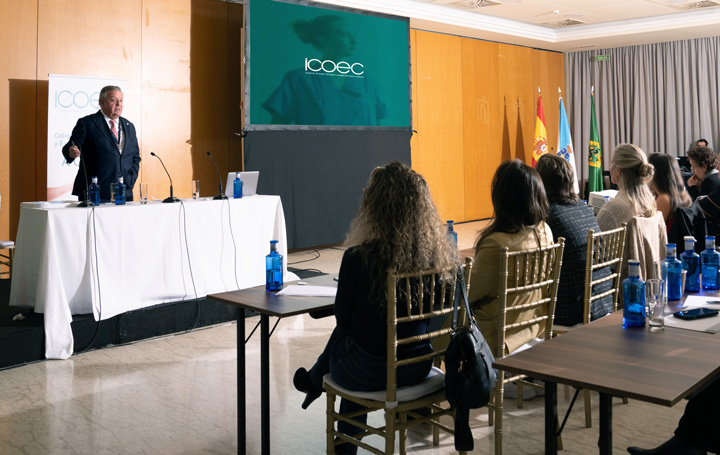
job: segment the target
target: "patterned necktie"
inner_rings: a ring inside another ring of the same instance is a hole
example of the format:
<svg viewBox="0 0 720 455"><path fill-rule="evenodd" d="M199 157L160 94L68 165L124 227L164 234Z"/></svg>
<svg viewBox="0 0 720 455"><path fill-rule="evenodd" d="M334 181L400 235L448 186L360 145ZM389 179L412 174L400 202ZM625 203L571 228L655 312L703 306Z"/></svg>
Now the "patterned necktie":
<svg viewBox="0 0 720 455"><path fill-rule="evenodd" d="M116 127L115 120L111 119L110 122L111 126L111 130L115 138L116 145L118 146L118 150L120 147L120 143L118 135L118 131Z"/></svg>

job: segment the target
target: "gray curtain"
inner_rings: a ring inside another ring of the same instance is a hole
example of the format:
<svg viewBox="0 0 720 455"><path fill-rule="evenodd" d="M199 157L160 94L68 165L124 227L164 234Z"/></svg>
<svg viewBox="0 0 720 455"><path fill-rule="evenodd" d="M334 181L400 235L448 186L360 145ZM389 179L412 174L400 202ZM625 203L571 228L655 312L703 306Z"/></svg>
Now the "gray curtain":
<svg viewBox="0 0 720 455"><path fill-rule="evenodd" d="M610 155L617 144L627 142L636 144L647 153L659 152L683 157L690 146L699 138L706 138L714 151L720 149L720 103L718 96L720 89L720 37L700 39L570 53L565 55L566 100L576 158L576 167L579 180L586 181L588 173L588 145L590 137L590 93L594 85L596 113L602 153L603 169L608 170L610 166ZM609 60L595 61L596 55L609 55Z"/></svg>

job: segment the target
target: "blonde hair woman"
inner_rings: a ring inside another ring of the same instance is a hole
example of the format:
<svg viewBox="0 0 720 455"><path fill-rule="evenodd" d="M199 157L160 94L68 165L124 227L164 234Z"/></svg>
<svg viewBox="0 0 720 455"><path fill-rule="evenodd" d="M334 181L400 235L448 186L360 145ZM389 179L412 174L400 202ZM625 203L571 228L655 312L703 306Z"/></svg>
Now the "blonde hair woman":
<svg viewBox="0 0 720 455"><path fill-rule="evenodd" d="M618 184L619 191L616 197L603 205L597 216L598 223L603 232L620 227L623 222L628 223L633 217L638 216L646 218L652 217L657 211L655 200L648 185L652 180L655 168L650 164L644 151L634 144L620 144L615 149L612 156L610 170L612 181Z"/></svg>

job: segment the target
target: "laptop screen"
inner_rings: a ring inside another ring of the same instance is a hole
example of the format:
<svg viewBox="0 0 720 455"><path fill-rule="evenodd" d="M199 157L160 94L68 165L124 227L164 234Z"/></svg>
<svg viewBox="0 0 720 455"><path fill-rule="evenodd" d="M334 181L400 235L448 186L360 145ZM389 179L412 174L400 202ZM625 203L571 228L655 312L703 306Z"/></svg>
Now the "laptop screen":
<svg viewBox="0 0 720 455"><path fill-rule="evenodd" d="M243 197L256 195L259 171L248 171L246 172L240 172L240 178L243 182ZM233 184L236 176L236 172L229 172L225 189L225 193L227 196L232 198L234 193Z"/></svg>

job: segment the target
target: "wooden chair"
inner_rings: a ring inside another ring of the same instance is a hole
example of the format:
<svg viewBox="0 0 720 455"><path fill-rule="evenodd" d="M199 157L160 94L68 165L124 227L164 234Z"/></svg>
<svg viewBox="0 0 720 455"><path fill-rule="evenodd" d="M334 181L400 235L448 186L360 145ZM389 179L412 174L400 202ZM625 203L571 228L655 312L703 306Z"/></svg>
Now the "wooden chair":
<svg viewBox="0 0 720 455"><path fill-rule="evenodd" d="M0 253L0 276L6 273L10 279L12 276L13 261L14 257L15 242L8 240L0 240L0 250L7 250L7 253ZM0 208L1 206L1 194L0 196ZM7 270L2 269L3 265Z"/></svg>
<svg viewBox="0 0 720 455"><path fill-rule="evenodd" d="M526 344L512 352L517 352L552 337L553 321L565 239L560 237L557 243L548 247L512 252L506 247L502 248L499 279L497 329L497 340L495 358L499 359L510 353L506 352L505 344L506 332L524 329L539 330L539 336L534 339L528 339ZM490 406L494 412L489 412L489 423L495 426L495 455L502 455L502 420L504 385L510 382L518 382L518 402L521 406L522 384L534 387L541 387L536 384L524 381L525 375L506 376L500 369ZM508 322L508 315L519 315L510 318L512 322Z"/></svg>
<svg viewBox="0 0 720 455"><path fill-rule="evenodd" d="M588 229L588 237L586 258L585 281L584 297L583 324L590 323L592 316L592 303L608 296L612 296L613 301L612 312L617 311L617 307L621 281L621 272L624 256L625 240L627 227L627 223L622 223L621 227L613 230L595 233L593 229ZM590 391L585 388L584 393L585 419L587 428L592 428L591 402ZM608 281L612 281L612 288L604 292L593 295L592 288ZM612 273L607 276L593 280L593 272L606 267L610 267Z"/></svg>
<svg viewBox="0 0 720 455"><path fill-rule="evenodd" d="M426 422L433 426L433 445L439 445L439 430L454 434L454 426L441 423L439 417L446 416L454 417L455 410L446 402L443 371L435 366L422 382L412 386L398 387L396 381L397 367L444 357L444 349L424 355L401 359L397 358L398 346L429 340L439 336L449 336L453 328L440 328L421 336L399 337L397 327L404 323L425 319L452 317L456 280L441 284L438 278L442 273L456 274L456 270L432 270L413 273L397 274L388 269L387 289L388 301L387 385L385 390L373 392L359 392L342 388L327 374L324 379L324 387L327 393L327 454L334 454L335 441L350 443L376 454L393 454L395 447L395 433L398 432L399 454L406 455L406 432L409 427ZM377 410L383 410L385 414L385 426L377 427L357 422L354 417ZM363 410L343 415L335 410L336 397L350 400L367 408ZM351 436L338 432L335 428L337 421L345 421L362 429L361 433ZM385 449L381 450L362 442L362 438L369 435L379 435L385 439ZM466 258L466 275L469 275L472 259ZM402 308L407 316L397 317L397 308ZM417 293L417 298L411 298L411 291ZM397 289L404 289L404 293L398 293Z"/></svg>

